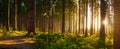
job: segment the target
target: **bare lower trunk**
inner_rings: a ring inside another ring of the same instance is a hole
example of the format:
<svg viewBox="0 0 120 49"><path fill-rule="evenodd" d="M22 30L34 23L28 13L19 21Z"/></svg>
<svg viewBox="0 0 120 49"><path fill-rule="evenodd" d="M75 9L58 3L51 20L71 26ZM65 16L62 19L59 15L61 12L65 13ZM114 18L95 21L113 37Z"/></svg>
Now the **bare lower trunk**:
<svg viewBox="0 0 120 49"><path fill-rule="evenodd" d="M114 0L114 13L115 11L114 16L114 49L120 49L120 2L119 4L120 0Z"/></svg>

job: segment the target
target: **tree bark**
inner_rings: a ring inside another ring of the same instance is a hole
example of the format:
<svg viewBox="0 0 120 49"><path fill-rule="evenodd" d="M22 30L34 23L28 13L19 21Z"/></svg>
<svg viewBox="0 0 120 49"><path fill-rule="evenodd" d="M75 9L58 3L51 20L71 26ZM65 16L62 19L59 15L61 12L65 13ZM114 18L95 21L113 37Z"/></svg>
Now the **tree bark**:
<svg viewBox="0 0 120 49"><path fill-rule="evenodd" d="M15 0L15 30L17 30L17 0Z"/></svg>
<svg viewBox="0 0 120 49"><path fill-rule="evenodd" d="M7 26L7 31L11 30L9 29L10 25L10 0L8 0L8 15L7 24L6 28Z"/></svg>
<svg viewBox="0 0 120 49"><path fill-rule="evenodd" d="M66 32L65 31L65 0L62 0L63 5L62 6L62 33Z"/></svg>
<svg viewBox="0 0 120 49"><path fill-rule="evenodd" d="M88 0L86 0L86 2L85 6L86 10L85 9L86 13L85 11L86 19L85 17L86 21L86 25L85 23L86 27L85 30L86 28L85 33L85 37L89 36L88 35L88 21L87 23L88 19Z"/></svg>
<svg viewBox="0 0 120 49"><path fill-rule="evenodd" d="M119 49L120 47L120 2L119 4L120 0L114 0L114 49Z"/></svg>
<svg viewBox="0 0 120 49"><path fill-rule="evenodd" d="M101 44L100 48L105 48L105 24L103 23L105 20L106 11L107 7L107 4L105 0L100 0L101 3L100 6L101 13L100 11L101 17L101 22L100 35L100 46Z"/></svg>
<svg viewBox="0 0 120 49"><path fill-rule="evenodd" d="M81 0L79 0L79 21L78 26L79 24L79 28L78 32L81 33Z"/></svg>
<svg viewBox="0 0 120 49"><path fill-rule="evenodd" d="M91 23L90 34L93 35L93 0L92 0L91 7Z"/></svg>
<svg viewBox="0 0 120 49"><path fill-rule="evenodd" d="M28 11L27 16L28 16L27 23L27 27L28 33L25 35L28 36L30 35L30 33L36 34L35 31L35 6L37 6L33 4L35 4L35 1L33 0L27 0L28 4L27 6L28 10L27 13Z"/></svg>

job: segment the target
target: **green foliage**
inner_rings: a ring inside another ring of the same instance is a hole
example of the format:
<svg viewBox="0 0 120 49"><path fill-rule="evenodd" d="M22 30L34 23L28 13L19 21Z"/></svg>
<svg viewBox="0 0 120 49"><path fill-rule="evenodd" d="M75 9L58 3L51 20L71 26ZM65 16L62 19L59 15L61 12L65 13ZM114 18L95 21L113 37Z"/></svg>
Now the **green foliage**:
<svg viewBox="0 0 120 49"><path fill-rule="evenodd" d="M5 26L0 26L0 36L21 36L26 34L28 32L26 30L18 31L14 31L12 27L8 28L10 29L8 32Z"/></svg>
<svg viewBox="0 0 120 49"><path fill-rule="evenodd" d="M99 47L97 46L101 46L100 43L97 43L100 41L98 36L96 35L94 35L87 37L80 36L66 35L54 33L44 34L45 33L41 34L40 35L35 38L37 38L34 46L35 48L36 49L98 49ZM110 49L108 47L110 46L108 45L110 44L105 44L107 45L105 46L109 46L105 48L108 49ZM112 46L111 47L112 49Z"/></svg>
<svg viewBox="0 0 120 49"><path fill-rule="evenodd" d="M106 38L105 43L107 48L109 49L113 49L113 33L108 33L106 36Z"/></svg>
<svg viewBox="0 0 120 49"><path fill-rule="evenodd" d="M0 36L1 36L7 35L6 31L7 33L7 31L5 26L0 26Z"/></svg>

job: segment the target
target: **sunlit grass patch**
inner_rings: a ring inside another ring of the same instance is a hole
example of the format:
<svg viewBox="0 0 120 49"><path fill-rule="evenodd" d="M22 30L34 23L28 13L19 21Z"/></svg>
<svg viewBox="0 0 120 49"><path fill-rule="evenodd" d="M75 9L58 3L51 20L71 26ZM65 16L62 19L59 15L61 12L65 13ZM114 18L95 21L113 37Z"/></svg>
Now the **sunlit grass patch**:
<svg viewBox="0 0 120 49"><path fill-rule="evenodd" d="M12 36L21 36L26 34L28 32L26 31L12 31L14 32L9 32L9 35Z"/></svg>

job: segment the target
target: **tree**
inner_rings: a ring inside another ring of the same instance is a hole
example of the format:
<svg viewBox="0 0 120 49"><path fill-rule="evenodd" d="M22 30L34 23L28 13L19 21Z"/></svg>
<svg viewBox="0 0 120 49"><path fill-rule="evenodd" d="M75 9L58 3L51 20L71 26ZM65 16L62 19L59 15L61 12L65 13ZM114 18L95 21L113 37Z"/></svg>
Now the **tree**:
<svg viewBox="0 0 120 49"><path fill-rule="evenodd" d="M34 34L37 34L35 33L36 27L36 4L37 6L36 0L34 0L34 21L33 19L34 23Z"/></svg>
<svg viewBox="0 0 120 49"><path fill-rule="evenodd" d="M100 11L101 17L101 22L100 35L100 45L101 43L100 48L105 48L105 24L103 23L105 20L106 11L107 7L107 4L105 0L100 0L101 3L100 6L101 13Z"/></svg>
<svg viewBox="0 0 120 49"><path fill-rule="evenodd" d="M93 0L91 0L91 23L90 34L93 35Z"/></svg>
<svg viewBox="0 0 120 49"><path fill-rule="evenodd" d="M26 36L30 35L30 33L36 34L35 31L35 23L36 11L35 12L36 8L36 0L27 0L28 5L27 6L27 15L28 17L27 22L27 26L28 34L27 32Z"/></svg>
<svg viewBox="0 0 120 49"><path fill-rule="evenodd" d="M52 3L53 5L53 0L49 1L49 0L48 1L47 3L49 4L47 7L48 19L48 32L51 33L52 33L53 30L52 25L53 12L53 7Z"/></svg>
<svg viewBox="0 0 120 49"><path fill-rule="evenodd" d="M62 0L62 4L63 2L62 7L62 33L66 32L65 31L65 0Z"/></svg>
<svg viewBox="0 0 120 49"><path fill-rule="evenodd" d="M8 16L7 20L7 24L6 28L7 26L7 31L11 30L9 29L10 25L10 0L8 0Z"/></svg>
<svg viewBox="0 0 120 49"><path fill-rule="evenodd" d="M54 0L49 1L51 2L50 5L51 6L50 10L49 23L49 32L52 33L53 31L53 23L54 11L55 13L54 8Z"/></svg>
<svg viewBox="0 0 120 49"><path fill-rule="evenodd" d="M71 33L72 31L72 26L71 22L72 24L71 15L71 7L69 5L69 15L68 13L69 17L69 25L68 32Z"/></svg>
<svg viewBox="0 0 120 49"><path fill-rule="evenodd" d="M120 47L120 41L119 43L120 39L120 25L119 27L120 23L120 2L119 4L120 0L114 0L114 49L119 49Z"/></svg>
<svg viewBox="0 0 120 49"><path fill-rule="evenodd" d="M86 10L85 9L86 13L85 11L86 18L85 16L86 21L85 19L86 23L85 26L86 24L86 26L85 30L86 28L85 33L86 38L88 35L88 0L84 1L86 2L85 6Z"/></svg>
<svg viewBox="0 0 120 49"><path fill-rule="evenodd" d="M17 30L17 0L15 0L15 30Z"/></svg>
<svg viewBox="0 0 120 49"><path fill-rule="evenodd" d="M81 33L81 6L82 8L81 4L81 0L77 1L79 2L79 25L78 23L79 27L78 25L79 29L78 32Z"/></svg>
<svg viewBox="0 0 120 49"><path fill-rule="evenodd" d="M0 3L2 5L0 6L0 22L1 24L0 24L1 26L5 26L8 32L10 30L8 29L9 27L8 27L8 13L10 14L10 11L9 10L11 9L7 7L10 7L10 5L8 6L8 4L10 4L10 1L9 0L1 0ZM9 12L8 12L9 11Z"/></svg>

